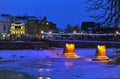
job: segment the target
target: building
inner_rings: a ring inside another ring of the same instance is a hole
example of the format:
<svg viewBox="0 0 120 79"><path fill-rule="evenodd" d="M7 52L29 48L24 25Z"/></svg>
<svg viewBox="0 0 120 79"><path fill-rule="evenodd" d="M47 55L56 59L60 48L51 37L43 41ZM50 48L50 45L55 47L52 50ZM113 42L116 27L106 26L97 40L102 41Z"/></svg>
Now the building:
<svg viewBox="0 0 120 79"><path fill-rule="evenodd" d="M0 39L5 39L8 34L10 38L13 37L11 38L16 38L20 36L21 34L24 35L22 34L31 35L36 35L38 36L42 29L44 32L48 32L50 31L55 32L57 30L58 32L58 27L57 29L56 24L47 20L47 17L40 18L42 17L29 16L23 15L25 16L12 16L8 14L1 14L0 17Z"/></svg>
<svg viewBox="0 0 120 79"><path fill-rule="evenodd" d="M103 33L108 33L106 34L111 33L116 34L118 32L119 33L120 32L120 28L115 28L103 27L105 28L102 27L98 29L96 29L97 32L102 34Z"/></svg>
<svg viewBox="0 0 120 79"><path fill-rule="evenodd" d="M47 17L43 17L39 24L40 30L44 30L46 32L52 31L53 32L58 32L58 27L57 29L56 24L47 20Z"/></svg>
<svg viewBox="0 0 120 79"><path fill-rule="evenodd" d="M26 27L28 28L26 28L27 34L31 35L35 35L39 33L40 31L39 24L38 26L39 20L37 19L32 19L28 20Z"/></svg>
<svg viewBox="0 0 120 79"><path fill-rule="evenodd" d="M23 23L12 23L11 26L10 33L13 38L16 38L21 36L19 35L25 34L25 24Z"/></svg>
<svg viewBox="0 0 120 79"><path fill-rule="evenodd" d="M81 29L83 31L89 33L97 33L96 29L99 29L100 28L100 24L99 23L91 22L82 22Z"/></svg>
<svg viewBox="0 0 120 79"><path fill-rule="evenodd" d="M7 39L8 39L9 35L10 22L10 20L7 15L8 14L4 15L0 15L0 40Z"/></svg>

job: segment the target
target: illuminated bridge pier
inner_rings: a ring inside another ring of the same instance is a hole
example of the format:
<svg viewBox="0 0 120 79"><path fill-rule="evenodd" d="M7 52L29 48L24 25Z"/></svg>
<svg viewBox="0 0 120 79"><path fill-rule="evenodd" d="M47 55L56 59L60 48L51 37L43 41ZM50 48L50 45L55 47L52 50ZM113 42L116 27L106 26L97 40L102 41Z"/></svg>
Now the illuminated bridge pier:
<svg viewBox="0 0 120 79"><path fill-rule="evenodd" d="M67 58L78 58L80 57L76 55L75 49L75 45L72 43L67 43L65 46L63 53L63 57L64 56Z"/></svg>
<svg viewBox="0 0 120 79"><path fill-rule="evenodd" d="M98 45L97 48L95 56L93 59L94 60L100 60L98 61L105 60L109 60L108 56L107 58L106 50L106 46L104 45Z"/></svg>

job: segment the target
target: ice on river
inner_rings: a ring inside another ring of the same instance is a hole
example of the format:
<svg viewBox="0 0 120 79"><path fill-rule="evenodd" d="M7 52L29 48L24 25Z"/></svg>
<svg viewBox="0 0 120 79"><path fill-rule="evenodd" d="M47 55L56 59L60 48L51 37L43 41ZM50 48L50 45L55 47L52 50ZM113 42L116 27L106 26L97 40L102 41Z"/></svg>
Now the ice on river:
<svg viewBox="0 0 120 79"><path fill-rule="evenodd" d="M26 73L32 76L34 76L36 77L31 79L120 79L120 66L118 65L111 64L107 64L107 62L97 61L93 61L90 59L94 58L96 50L95 48L79 48L75 49L76 54L81 57L79 58L64 58L61 56L63 51L63 48L53 48L55 49L47 50L0 50L0 70L9 70L21 72ZM108 48L107 50L107 54L109 58L113 58L112 57L116 51L117 50L119 49L115 48Z"/></svg>

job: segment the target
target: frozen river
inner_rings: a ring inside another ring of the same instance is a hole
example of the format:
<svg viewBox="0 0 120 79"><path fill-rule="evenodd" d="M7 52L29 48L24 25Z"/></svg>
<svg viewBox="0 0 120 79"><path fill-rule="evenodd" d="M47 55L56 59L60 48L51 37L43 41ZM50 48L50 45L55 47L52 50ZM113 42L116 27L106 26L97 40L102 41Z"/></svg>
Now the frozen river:
<svg viewBox="0 0 120 79"><path fill-rule="evenodd" d="M75 49L76 54L81 57L79 58L65 58L62 56L63 48L53 48L55 49L47 50L0 50L0 79L120 79L120 66L118 65L113 64L109 64L105 61L92 61L92 58L94 58L96 50L95 48L83 48L85 49L79 48ZM107 54L109 58L111 58L118 48L108 48L107 50Z"/></svg>

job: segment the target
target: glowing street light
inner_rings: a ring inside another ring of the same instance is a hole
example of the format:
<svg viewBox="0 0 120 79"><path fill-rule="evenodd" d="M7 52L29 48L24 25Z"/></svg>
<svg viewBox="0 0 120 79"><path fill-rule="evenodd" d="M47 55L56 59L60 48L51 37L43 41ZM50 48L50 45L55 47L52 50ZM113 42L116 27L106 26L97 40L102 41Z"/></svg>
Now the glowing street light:
<svg viewBox="0 0 120 79"><path fill-rule="evenodd" d="M50 32L49 30L49 34L52 34L51 30Z"/></svg>
<svg viewBox="0 0 120 79"><path fill-rule="evenodd" d="M76 34L76 30L74 30L73 33Z"/></svg>
<svg viewBox="0 0 120 79"><path fill-rule="evenodd" d="M49 77L40 77L37 79L52 79Z"/></svg>
<svg viewBox="0 0 120 79"><path fill-rule="evenodd" d="M41 30L41 34L45 33L43 32L45 31Z"/></svg>
<svg viewBox="0 0 120 79"><path fill-rule="evenodd" d="M46 24L48 25L50 23L47 22Z"/></svg>
<svg viewBox="0 0 120 79"><path fill-rule="evenodd" d="M43 40L44 36L44 31L43 30L39 31L41 32L41 37Z"/></svg>
<svg viewBox="0 0 120 79"><path fill-rule="evenodd" d="M119 34L119 31L116 31L116 34Z"/></svg>

